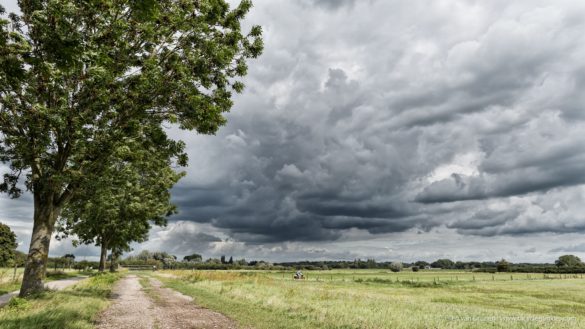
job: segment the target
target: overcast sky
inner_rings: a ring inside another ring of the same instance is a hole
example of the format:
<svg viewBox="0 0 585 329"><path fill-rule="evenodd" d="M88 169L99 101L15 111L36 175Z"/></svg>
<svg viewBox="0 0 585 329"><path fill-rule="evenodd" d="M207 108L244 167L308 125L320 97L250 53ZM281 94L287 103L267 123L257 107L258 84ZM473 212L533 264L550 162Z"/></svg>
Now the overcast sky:
<svg viewBox="0 0 585 329"><path fill-rule="evenodd" d="M172 192L180 211L165 228L152 229L149 241L134 249L164 250L180 256L196 252L208 257L224 254L235 258L281 260L374 258L378 260L432 260L444 257L460 260L554 261L559 255L568 253L585 256L585 1L549 1L459 0L415 1L369 0L256 0L247 22L264 26L265 53L251 64L245 92L237 97L227 125L215 136L203 136L176 130L170 134L187 142L190 159L188 174ZM19 201L0 197L0 221L10 224L27 250L32 224L31 196L25 194ZM70 241L52 242L52 256L72 252L89 258L100 253L95 247L72 248ZM14 0L1 0L9 10L16 8Z"/></svg>

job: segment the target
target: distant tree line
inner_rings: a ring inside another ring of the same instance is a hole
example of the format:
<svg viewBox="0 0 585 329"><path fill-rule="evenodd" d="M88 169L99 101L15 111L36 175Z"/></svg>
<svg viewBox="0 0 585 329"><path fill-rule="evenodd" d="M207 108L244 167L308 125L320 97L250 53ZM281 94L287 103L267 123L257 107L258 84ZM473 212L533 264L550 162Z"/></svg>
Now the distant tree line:
<svg viewBox="0 0 585 329"><path fill-rule="evenodd" d="M231 257L209 258L204 260L200 254L187 255L180 261L176 256L163 252L152 252L145 250L138 254L130 256L120 261L120 265L151 265L166 269L208 269L212 270L231 269L253 269L286 270L299 269L312 270L349 269L384 269L396 272L406 269L411 271L430 270L458 270L484 272L510 272L533 273L585 273L585 265L576 255L562 255L554 264L546 263L512 263L502 259L498 261L481 262L475 261L465 262L446 259L439 259L433 262L419 261L408 263L404 263L396 261L388 262L378 262L373 259L356 259L352 261L304 261L272 263L267 261L259 260L248 261L244 259L235 259Z"/></svg>
<svg viewBox="0 0 585 329"><path fill-rule="evenodd" d="M512 263L504 259L492 262L479 262L475 261L465 262L446 259L439 259L433 262L417 261L412 263L390 262L378 262L374 259L355 259L351 261L304 261L273 263L261 260L248 261L244 259L235 259L231 256L227 257L223 255L219 258L209 258L204 261L202 255L195 253L185 256L180 260L174 255L165 252L144 250L135 255L131 255L120 261L120 265L151 265L163 269L209 269L213 270L236 269L290 270L294 269L317 270L342 269L385 269L395 272L399 272L406 268L412 271L429 270L462 270L482 272L558 273L564 274L575 273L585 273L585 265L580 258L574 255L564 255L559 257L554 264L544 263ZM0 223L0 266L23 266L27 255L16 250L16 236L8 226ZM47 267L54 270L67 269L77 269L81 270L94 269L104 269L106 258L103 253L99 262L85 261L75 261L75 255L69 254L59 257L49 257L47 261ZM115 263L119 255L114 251L107 258L111 265Z"/></svg>

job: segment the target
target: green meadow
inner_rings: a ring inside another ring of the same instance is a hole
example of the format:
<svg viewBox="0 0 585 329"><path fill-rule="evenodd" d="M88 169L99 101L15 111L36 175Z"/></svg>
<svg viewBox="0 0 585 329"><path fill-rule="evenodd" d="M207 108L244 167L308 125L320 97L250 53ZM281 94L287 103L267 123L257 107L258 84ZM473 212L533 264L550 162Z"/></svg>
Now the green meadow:
<svg viewBox="0 0 585 329"><path fill-rule="evenodd" d="M383 270L352 270L304 271L306 280L292 280L293 271L204 271L176 270L178 271L134 272L142 277L155 276L168 287L193 297L196 304L218 311L235 320L243 328L498 328L585 328L585 279L578 275L461 272L453 271L390 272ZM29 299L15 299L0 310L0 328L93 328L97 314L112 302L108 297L116 280L129 272L97 275L62 291L47 292Z"/></svg>
<svg viewBox="0 0 585 329"><path fill-rule="evenodd" d="M394 273L382 270L338 270L305 272L306 280L292 280L292 272L264 271L185 271L161 271L154 274L168 286L194 298L197 304L216 310L238 321L243 327L266 328L580 328L585 327L585 280L579 275L559 275L430 271Z"/></svg>

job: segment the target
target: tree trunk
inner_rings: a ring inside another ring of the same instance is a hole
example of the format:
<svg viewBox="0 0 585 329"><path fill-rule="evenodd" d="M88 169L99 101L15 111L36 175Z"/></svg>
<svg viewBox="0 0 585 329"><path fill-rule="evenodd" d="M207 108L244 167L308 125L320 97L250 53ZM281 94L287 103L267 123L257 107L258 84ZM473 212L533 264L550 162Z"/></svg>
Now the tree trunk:
<svg viewBox="0 0 585 329"><path fill-rule="evenodd" d="M106 266L107 254L107 245L102 239L101 247L101 251L99 267L99 272L104 272Z"/></svg>
<svg viewBox="0 0 585 329"><path fill-rule="evenodd" d="M112 252L110 268L110 272L114 272L116 271L117 263L117 256L113 249Z"/></svg>
<svg viewBox="0 0 585 329"><path fill-rule="evenodd" d="M25 266L25 270L20 292L20 297L24 297L34 293L41 292L44 288L43 281L45 277L50 243L56 221L60 210L53 203L53 197L43 197L40 192L34 191L34 220L33 229L29 251Z"/></svg>

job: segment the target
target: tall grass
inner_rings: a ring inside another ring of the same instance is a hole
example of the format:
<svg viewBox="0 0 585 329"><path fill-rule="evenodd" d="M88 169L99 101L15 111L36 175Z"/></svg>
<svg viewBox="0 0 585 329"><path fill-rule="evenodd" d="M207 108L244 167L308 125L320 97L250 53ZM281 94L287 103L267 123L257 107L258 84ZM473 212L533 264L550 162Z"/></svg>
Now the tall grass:
<svg viewBox="0 0 585 329"><path fill-rule="evenodd" d="M585 327L585 280L578 278L558 280L529 278L525 276L511 279L509 274L496 276L473 273L406 273L392 274L382 271L331 271L327 278L327 272L308 272L309 280L293 281L291 273L265 272L206 272L174 271L175 278L160 277L168 286L194 297L197 303L219 311L239 321L244 325L259 328L581 328Z"/></svg>
<svg viewBox="0 0 585 329"><path fill-rule="evenodd" d="M55 329L66 328L76 329L87 328L93 328L93 321L95 316L108 305L108 297L114 284L120 276L119 274L105 274L94 276L62 291L49 291L29 299L13 298L8 305L0 309L0 328L12 329L39 328Z"/></svg>
<svg viewBox="0 0 585 329"><path fill-rule="evenodd" d="M0 268L0 295L12 292L20 289L24 268L18 268L15 276L14 268ZM82 274L86 275L90 273L85 273L77 271L70 271L47 271L47 275L45 279L45 282L75 277L80 276L78 275Z"/></svg>

